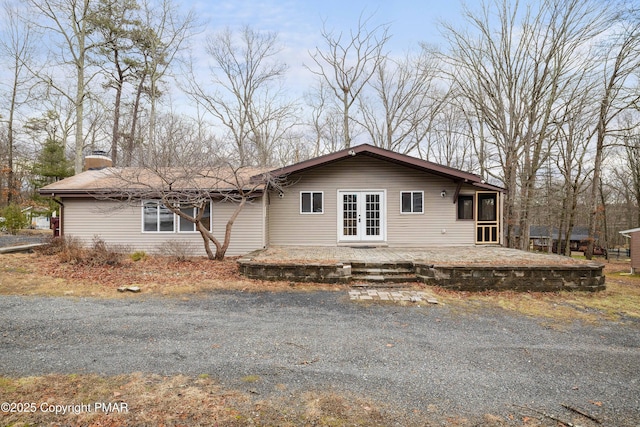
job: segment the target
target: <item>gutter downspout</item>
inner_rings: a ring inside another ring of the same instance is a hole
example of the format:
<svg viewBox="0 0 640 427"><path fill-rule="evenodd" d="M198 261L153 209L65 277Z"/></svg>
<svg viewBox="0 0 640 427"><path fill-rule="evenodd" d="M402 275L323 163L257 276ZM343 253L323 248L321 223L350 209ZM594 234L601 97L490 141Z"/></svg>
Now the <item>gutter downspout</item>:
<svg viewBox="0 0 640 427"><path fill-rule="evenodd" d="M64 234L64 204L62 201L55 198L55 193L51 193L51 198L54 202L60 206L60 217L59 228L60 232L59 235L61 238ZM55 231L54 234L55 236Z"/></svg>

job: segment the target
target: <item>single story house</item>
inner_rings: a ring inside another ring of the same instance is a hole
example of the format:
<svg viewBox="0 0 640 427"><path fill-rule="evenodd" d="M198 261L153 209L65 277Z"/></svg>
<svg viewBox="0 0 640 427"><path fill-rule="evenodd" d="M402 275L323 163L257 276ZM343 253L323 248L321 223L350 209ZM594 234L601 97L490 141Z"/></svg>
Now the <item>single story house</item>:
<svg viewBox="0 0 640 427"><path fill-rule="evenodd" d="M557 227L531 225L530 228L530 233L529 237L530 241L530 249L541 251L549 251L549 245L552 245L551 249L553 253L558 253L558 243L565 244L565 231L561 236ZM589 229L585 226L574 226L569 238L570 246L571 251L584 251L589 238ZM603 250L598 244L594 250L596 255L601 255ZM516 227L517 233L520 227ZM598 238L598 234L596 234L596 242Z"/></svg>
<svg viewBox="0 0 640 427"><path fill-rule="evenodd" d="M274 170L245 172L243 185L255 184L249 201L243 208L234 223L227 255L240 255L272 245L425 247L461 245L499 245L503 243L502 223L503 189L485 182L480 176L420 159L364 144ZM124 245L130 250L161 251L163 245L179 242L191 246L194 254L204 255L202 240L194 225L167 210L150 192L142 192L154 178L140 174L137 183L117 181L127 169L107 167L87 171L43 187L39 194L53 198L60 204L61 234L89 243L95 236L112 245ZM203 180L197 183L200 190L207 186L210 202L203 217L207 228L220 238L224 236L226 224L237 206L231 194L235 189L225 180ZM263 180L263 185L256 185L266 176L278 178L283 185L274 186ZM139 197L133 197L136 190L140 190Z"/></svg>

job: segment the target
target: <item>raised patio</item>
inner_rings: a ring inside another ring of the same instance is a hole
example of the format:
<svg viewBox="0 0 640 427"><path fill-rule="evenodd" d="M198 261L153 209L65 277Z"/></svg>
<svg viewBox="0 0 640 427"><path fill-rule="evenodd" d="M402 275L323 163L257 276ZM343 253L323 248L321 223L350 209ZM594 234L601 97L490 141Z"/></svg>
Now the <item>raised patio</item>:
<svg viewBox="0 0 640 427"><path fill-rule="evenodd" d="M367 247L276 246L253 252L239 259L240 272L247 277L265 280L287 280L301 282L341 283L357 286L404 286L408 283L419 282L451 289L472 291L495 290L539 291L597 291L605 289L604 264L592 261L578 260L562 256L527 252L494 246L454 247L441 247L430 249Z"/></svg>

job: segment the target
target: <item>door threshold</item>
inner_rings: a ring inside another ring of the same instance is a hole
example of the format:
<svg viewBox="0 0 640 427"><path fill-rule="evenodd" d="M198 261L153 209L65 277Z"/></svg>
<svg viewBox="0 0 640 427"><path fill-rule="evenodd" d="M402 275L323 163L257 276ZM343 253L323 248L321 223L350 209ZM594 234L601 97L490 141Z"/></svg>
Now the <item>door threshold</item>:
<svg viewBox="0 0 640 427"><path fill-rule="evenodd" d="M381 248L388 247L388 243L373 243L369 242L369 243L346 242L345 242L336 243L338 247L349 247L353 248L364 249Z"/></svg>

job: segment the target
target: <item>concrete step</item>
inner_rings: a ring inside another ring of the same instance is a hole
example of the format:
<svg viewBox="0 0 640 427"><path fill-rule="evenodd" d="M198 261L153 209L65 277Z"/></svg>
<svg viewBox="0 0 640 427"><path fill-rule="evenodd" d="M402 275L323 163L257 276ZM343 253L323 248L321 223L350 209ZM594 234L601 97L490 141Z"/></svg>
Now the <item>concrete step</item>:
<svg viewBox="0 0 640 427"><path fill-rule="evenodd" d="M375 274L351 274L352 280L360 280L376 282L394 282L409 281L413 281L417 280L417 276L414 274L389 274L385 275Z"/></svg>
<svg viewBox="0 0 640 427"><path fill-rule="evenodd" d="M395 269L387 268L355 268L351 267L352 275L380 275L384 276L393 275L408 275L415 274L414 270L412 269L399 268Z"/></svg>
<svg viewBox="0 0 640 427"><path fill-rule="evenodd" d="M405 269L413 271L414 270L414 266L412 262L363 262L353 261L349 264L351 264L352 269Z"/></svg>
<svg viewBox="0 0 640 427"><path fill-rule="evenodd" d="M399 284L418 281L412 263L352 263L351 267L351 282L352 286L367 287L372 287L387 286L390 284Z"/></svg>
<svg viewBox="0 0 640 427"><path fill-rule="evenodd" d="M406 284L415 282L415 280L407 279L397 282L379 281L375 282L352 279L351 283L349 284L352 288L361 289L374 289L379 288L394 289L398 289L411 288L411 285Z"/></svg>

